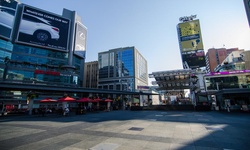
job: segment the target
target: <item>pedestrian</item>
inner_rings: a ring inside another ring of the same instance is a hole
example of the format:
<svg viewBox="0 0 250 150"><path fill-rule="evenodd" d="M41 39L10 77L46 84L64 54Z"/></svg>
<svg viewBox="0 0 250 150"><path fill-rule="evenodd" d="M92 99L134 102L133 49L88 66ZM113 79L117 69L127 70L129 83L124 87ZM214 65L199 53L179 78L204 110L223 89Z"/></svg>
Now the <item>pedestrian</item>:
<svg viewBox="0 0 250 150"><path fill-rule="evenodd" d="M65 106L64 112L63 116L64 114L64 116L69 115L69 109L66 107Z"/></svg>

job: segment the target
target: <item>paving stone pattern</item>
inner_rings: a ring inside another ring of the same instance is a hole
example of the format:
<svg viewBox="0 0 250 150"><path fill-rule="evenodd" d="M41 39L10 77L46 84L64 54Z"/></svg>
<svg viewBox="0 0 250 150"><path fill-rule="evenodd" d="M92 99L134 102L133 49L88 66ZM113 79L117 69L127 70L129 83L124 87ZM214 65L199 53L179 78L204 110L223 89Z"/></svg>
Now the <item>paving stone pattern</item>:
<svg viewBox="0 0 250 150"><path fill-rule="evenodd" d="M43 117L41 116L10 116L0 117L0 150L228 150L250 150L250 113L232 113L211 111L209 112L192 112L170 111L118 111L91 113L83 115L75 115L67 116L51 115Z"/></svg>

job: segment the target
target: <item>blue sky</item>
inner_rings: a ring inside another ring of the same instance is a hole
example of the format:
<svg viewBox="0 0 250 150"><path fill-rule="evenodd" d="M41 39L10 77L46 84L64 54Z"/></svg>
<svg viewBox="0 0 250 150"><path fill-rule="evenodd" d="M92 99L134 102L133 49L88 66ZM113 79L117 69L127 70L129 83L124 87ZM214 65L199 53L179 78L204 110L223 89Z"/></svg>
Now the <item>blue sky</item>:
<svg viewBox="0 0 250 150"><path fill-rule="evenodd" d="M120 47L135 46L147 60L148 64L148 73L178 69L182 69L181 57L179 47L176 26L179 22L179 18L183 16L197 15L197 17L200 21L202 35L205 53L210 48L220 48L224 46L226 48L233 48L237 47L240 49L250 50L250 29L248 24L243 0L21 0L21 2L39 8L61 15L64 8L75 11L81 16L83 24L88 28L87 41L86 61L93 61L97 60L98 52L106 51L112 49Z"/></svg>

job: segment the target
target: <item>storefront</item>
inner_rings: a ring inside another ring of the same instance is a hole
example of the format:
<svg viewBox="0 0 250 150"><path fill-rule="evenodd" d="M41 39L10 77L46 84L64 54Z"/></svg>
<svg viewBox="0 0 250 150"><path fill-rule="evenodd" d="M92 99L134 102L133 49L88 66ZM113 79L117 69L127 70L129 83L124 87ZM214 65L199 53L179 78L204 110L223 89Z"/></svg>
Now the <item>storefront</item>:
<svg viewBox="0 0 250 150"><path fill-rule="evenodd" d="M216 104L219 108L219 110L227 110L227 107L230 107L230 110L233 111L245 111L250 109L250 96L249 98L250 93L250 89L225 89L218 91L215 96L216 96Z"/></svg>

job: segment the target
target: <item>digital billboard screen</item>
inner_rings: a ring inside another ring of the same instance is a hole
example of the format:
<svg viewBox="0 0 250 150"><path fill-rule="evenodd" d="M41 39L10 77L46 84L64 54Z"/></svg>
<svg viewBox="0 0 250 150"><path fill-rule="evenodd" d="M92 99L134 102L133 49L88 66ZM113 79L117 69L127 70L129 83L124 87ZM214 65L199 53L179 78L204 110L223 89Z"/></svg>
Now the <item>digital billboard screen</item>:
<svg viewBox="0 0 250 150"><path fill-rule="evenodd" d="M12 0L1 0L0 3L0 33L0 37L7 39L9 39L11 38L12 30L14 24L15 16L16 12L17 2Z"/></svg>
<svg viewBox="0 0 250 150"><path fill-rule="evenodd" d="M203 45L201 33L199 20L195 20L191 21L182 23L179 24L179 36L181 47L182 52L188 51L199 50L204 50Z"/></svg>
<svg viewBox="0 0 250 150"><path fill-rule="evenodd" d="M205 59L205 55L204 50L198 50L196 51L182 52L182 58L183 64L189 65L188 66L188 67L193 68L197 68L206 66Z"/></svg>
<svg viewBox="0 0 250 150"><path fill-rule="evenodd" d="M76 24L75 36L75 40L74 53L75 54L79 56L84 58L85 56L86 46L86 42L87 30L85 26L78 22Z"/></svg>
<svg viewBox="0 0 250 150"><path fill-rule="evenodd" d="M180 49L182 57L183 64L184 66L188 66L190 68L197 68L206 66L205 60L205 56L202 39L201 33L199 20L191 20L193 21L184 22L179 24L178 27L179 40L180 44Z"/></svg>
<svg viewBox="0 0 250 150"><path fill-rule="evenodd" d="M36 46L60 50L68 50L69 28L70 30L70 20L47 12L36 8L25 5L24 5L18 32L17 42Z"/></svg>

